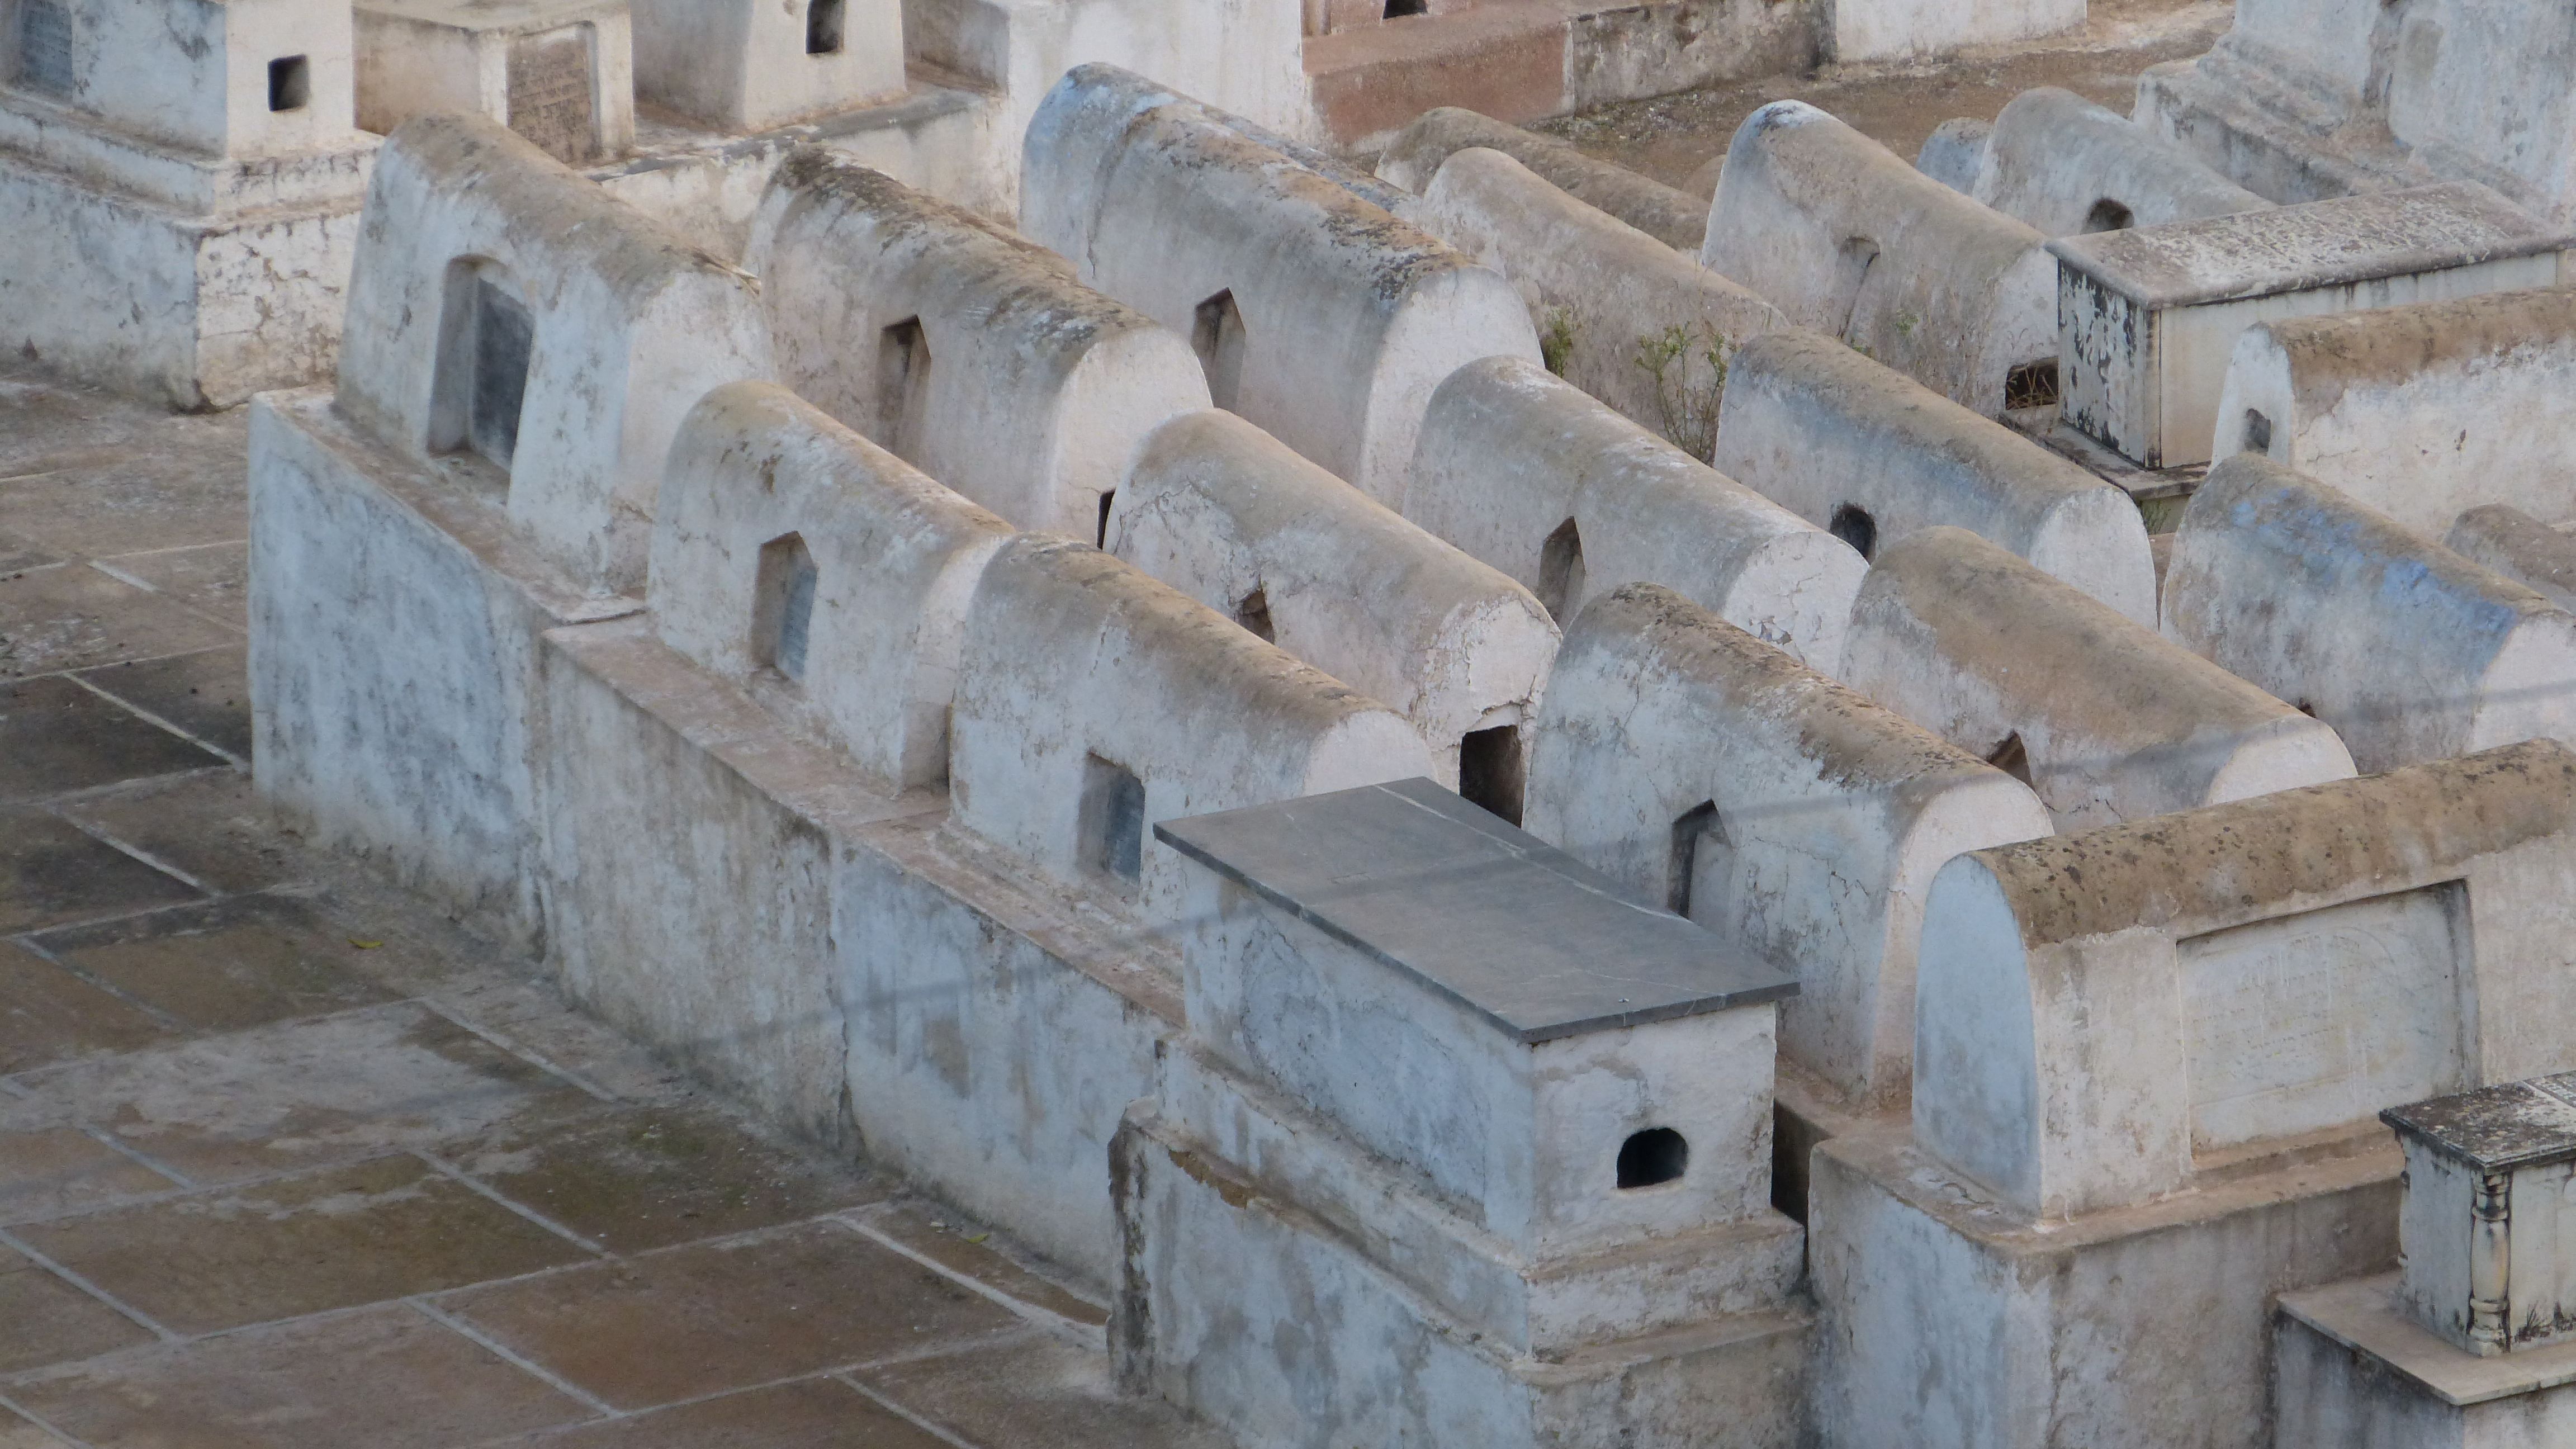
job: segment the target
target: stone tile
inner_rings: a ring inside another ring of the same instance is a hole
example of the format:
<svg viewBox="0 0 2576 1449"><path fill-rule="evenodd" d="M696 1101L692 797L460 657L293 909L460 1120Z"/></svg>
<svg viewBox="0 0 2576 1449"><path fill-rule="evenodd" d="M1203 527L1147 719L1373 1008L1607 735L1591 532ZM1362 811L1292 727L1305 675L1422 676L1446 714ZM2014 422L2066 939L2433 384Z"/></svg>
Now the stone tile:
<svg viewBox="0 0 2576 1449"><path fill-rule="evenodd" d="M0 478L0 528L66 557L92 558L233 541L247 537L247 422L236 412L213 419L171 419L137 445L80 448L31 460L41 471Z"/></svg>
<svg viewBox="0 0 2576 1449"><path fill-rule="evenodd" d="M306 903L293 897L246 896L49 933L33 939L46 952L123 994L158 1008L194 1028L233 1032L286 1019L393 1001L395 994L351 968L363 949Z"/></svg>
<svg viewBox="0 0 2576 1449"><path fill-rule="evenodd" d="M269 807L258 798L250 777L237 771L221 770L133 783L117 790L96 792L53 806L59 813L108 838L130 846L219 891L241 894L296 880L308 874L308 861L277 828Z"/></svg>
<svg viewBox="0 0 2576 1449"><path fill-rule="evenodd" d="M67 822L37 809L0 806L0 933L14 933L74 921L91 920L200 898L200 893L172 877L84 833Z"/></svg>
<svg viewBox="0 0 2576 1449"><path fill-rule="evenodd" d="M128 659L142 659L238 644L241 636L177 602L118 579L85 564L69 563L0 574L0 678L82 669Z"/></svg>
<svg viewBox="0 0 2576 1449"><path fill-rule="evenodd" d="M69 385L24 369L13 359L0 369L0 481L45 468L48 457L134 441L168 427L174 420L168 412L103 391Z"/></svg>
<svg viewBox="0 0 2576 1449"><path fill-rule="evenodd" d="M151 1332L26 1257L0 1247L0 1375L83 1359L154 1339Z"/></svg>
<svg viewBox="0 0 2576 1449"><path fill-rule="evenodd" d="M0 1131L0 1224L61 1215L173 1188L174 1181L74 1128L50 1128L19 1132Z"/></svg>
<svg viewBox="0 0 2576 1449"><path fill-rule="evenodd" d="M847 1216L960 1274L980 1281L1018 1300L1087 1326L1106 1328L1108 1311L1009 1259L993 1247L983 1229L955 1223L918 1202L891 1203Z"/></svg>
<svg viewBox="0 0 2576 1449"><path fill-rule="evenodd" d="M454 1154L448 1160L511 1199L621 1253L793 1223L884 1196L885 1188L765 1143L713 1110L681 1106L626 1109L534 1138L511 1134Z"/></svg>
<svg viewBox="0 0 2576 1449"><path fill-rule="evenodd" d="M0 1449L71 1449L64 1441L48 1433L40 1427L5 1408L0 1408Z"/></svg>
<svg viewBox="0 0 2576 1449"><path fill-rule="evenodd" d="M523 1282L470 1290L442 1300L447 1309L471 1320L512 1349L620 1409L645 1408L1005 1331L1022 1321L991 1301L836 1224L816 1223L721 1243L693 1245Z"/></svg>
<svg viewBox="0 0 2576 1449"><path fill-rule="evenodd" d="M26 1130L76 1124L99 1127L153 1160L205 1185L482 1136L513 1124L529 1132L597 1108L592 1097L420 1007L406 1002L181 1043L17 1078L28 1099L0 1104L0 1129Z"/></svg>
<svg viewBox="0 0 2576 1449"><path fill-rule="evenodd" d="M248 576L247 541L234 541L151 553L120 556L106 561L115 571L138 580L160 594L175 599L247 633L248 625L246 600Z"/></svg>
<svg viewBox="0 0 2576 1449"><path fill-rule="evenodd" d="M834 1379L822 1378L772 1386L522 1440L528 1449L749 1449L953 1449L948 1444Z"/></svg>
<svg viewBox="0 0 2576 1449"><path fill-rule="evenodd" d="M909 1411L973 1443L996 1445L1046 1444L1052 1449L1229 1449L1229 1441L1162 1402L1121 1396L1115 1389L1106 1355L1036 1332L1017 1339L855 1370L849 1375Z"/></svg>
<svg viewBox="0 0 2576 1449"><path fill-rule="evenodd" d="M176 1332L194 1334L386 1300L535 1271L582 1259L580 1248L408 1156L396 1156L15 1229L24 1243Z"/></svg>
<svg viewBox="0 0 2576 1449"><path fill-rule="evenodd" d="M126 1052L172 1039L172 1030L147 1012L12 943L0 942L0 1075L10 1075L39 1067L99 1055ZM0 1159L0 1182L7 1181L8 1163ZM0 818L0 830L10 823Z"/></svg>
<svg viewBox="0 0 2576 1449"><path fill-rule="evenodd" d="M67 1368L11 1386L9 1393L27 1408L101 1449L447 1449L589 1417L589 1409L407 1306L390 1305L318 1320L246 1331Z"/></svg>
<svg viewBox="0 0 2576 1449"><path fill-rule="evenodd" d="M38 548L31 542L0 531L0 575L12 574L32 568L59 562L57 557Z"/></svg>
<svg viewBox="0 0 2576 1449"><path fill-rule="evenodd" d="M129 779L223 765L222 758L65 678L45 678L0 684L0 801L24 801Z"/></svg>
<svg viewBox="0 0 2576 1449"><path fill-rule="evenodd" d="M583 1078L605 1092L629 1101L654 1100L688 1093L686 1073L567 1004L552 987L488 967L482 970L450 972L423 993L443 1010Z"/></svg>
<svg viewBox="0 0 2576 1449"><path fill-rule="evenodd" d="M247 762L252 752L252 723L246 671L246 646L237 646L84 671L83 680L211 745Z"/></svg>

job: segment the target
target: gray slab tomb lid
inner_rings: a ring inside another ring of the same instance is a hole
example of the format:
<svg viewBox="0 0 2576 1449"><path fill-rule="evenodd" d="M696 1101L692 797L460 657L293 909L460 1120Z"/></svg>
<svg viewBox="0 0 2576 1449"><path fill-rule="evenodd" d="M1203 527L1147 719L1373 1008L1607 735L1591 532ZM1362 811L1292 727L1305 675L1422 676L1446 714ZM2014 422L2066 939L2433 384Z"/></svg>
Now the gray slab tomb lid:
<svg viewBox="0 0 2576 1449"><path fill-rule="evenodd" d="M2403 1138L2418 1140L2480 1171L2493 1172L2537 1162L2576 1157L2576 1073L2567 1073L2490 1087L2387 1109L2379 1116Z"/></svg>
<svg viewBox="0 0 2576 1449"><path fill-rule="evenodd" d="M2332 286L2561 250L2571 239L2480 184L2454 182L2348 196L2263 210L2051 239L2046 247L2063 265L2112 292L2152 308L2182 306Z"/></svg>
<svg viewBox="0 0 2576 1449"><path fill-rule="evenodd" d="M1484 1015L1526 1044L1773 1001L1796 994L1796 983L1681 917L1625 900L1605 876L1424 778L1159 823L1157 839L1326 932Z"/></svg>

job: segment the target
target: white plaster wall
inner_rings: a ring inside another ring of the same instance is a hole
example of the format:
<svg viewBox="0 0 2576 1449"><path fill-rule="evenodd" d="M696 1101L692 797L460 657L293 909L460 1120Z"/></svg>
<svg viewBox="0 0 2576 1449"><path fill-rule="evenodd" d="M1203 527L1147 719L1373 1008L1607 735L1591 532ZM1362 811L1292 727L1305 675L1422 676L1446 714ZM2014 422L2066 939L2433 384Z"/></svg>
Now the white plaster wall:
<svg viewBox="0 0 2576 1449"><path fill-rule="evenodd" d="M2065 31L2085 24L2086 0L1833 0L1830 13L1830 55L1839 62L1924 59L1972 46L2019 40Z"/></svg>
<svg viewBox="0 0 2576 1449"><path fill-rule="evenodd" d="M692 410L674 441L659 498L648 599L660 637L687 658L836 745L867 774L896 787L935 782L947 775L947 723L969 604L982 567L1014 530L838 424L779 384L745 382L716 389ZM758 661L753 640L762 547L792 532L802 538L817 568L803 679L794 680Z"/></svg>
<svg viewBox="0 0 2576 1449"><path fill-rule="evenodd" d="M1637 585L1612 592L1584 610L1559 657L1559 675L1536 732L1526 817L1529 828L1610 877L1639 903L1665 906L1688 883L1690 918L1798 979L1801 991L1780 1006L1780 1049L1864 1108L1901 1101L1911 1078L1914 964L1925 891L1939 865L1961 851L2050 833L2049 814L2025 786L1667 590ZM1674 826L1701 803L1714 805L1719 871L1701 871L1698 884L1675 881Z"/></svg>
<svg viewBox="0 0 2576 1449"><path fill-rule="evenodd" d="M1114 490L1143 438L1166 419L1209 405L1205 374L1184 338L1075 280L1071 264L1004 229L817 145L794 152L772 182L755 223L744 264L762 277L762 296L777 343L781 378L828 413L1020 526L1097 539L1101 496ZM917 321L930 356L927 390L917 415L904 417L881 335L905 320Z"/></svg>
<svg viewBox="0 0 2576 1449"><path fill-rule="evenodd" d="M1026 535L1005 545L986 568L971 608L951 726L951 784L956 822L1051 876L1116 893L1120 883L1083 865L1079 821L1086 756L1095 755L1134 774L1144 789L1142 866L1131 896L1147 921L1168 921L1180 907L1183 861L1151 835L1158 821L1434 773L1432 755L1407 720L1132 567L1083 544Z"/></svg>
<svg viewBox="0 0 2576 1449"><path fill-rule="evenodd" d="M1264 0L1196 0L1185 23L1175 23L1167 0L904 0L905 41L912 54L978 80L999 94L997 135L1023 137L1040 103L1069 71L1094 64L1124 68L1295 139L1314 140L1319 130L1303 65L1303 29L1298 7Z"/></svg>
<svg viewBox="0 0 2576 1449"><path fill-rule="evenodd" d="M843 47L836 53L807 54L808 7L812 0L631 0L636 96L732 132L758 131L891 98L905 90L903 17L899 0L846 0Z"/></svg>
<svg viewBox="0 0 2576 1449"><path fill-rule="evenodd" d="M1174 419L1147 437L1118 495L1108 526L1108 551L1222 614L1239 618L1246 600L1259 593L1279 647L1405 714L1432 752L1439 782L1457 788L1461 736L1478 729L1526 723L1539 704L1559 633L1528 590L1384 507L1231 413L1210 409Z"/></svg>
<svg viewBox="0 0 2576 1449"><path fill-rule="evenodd" d="M2570 876L2576 757L2551 740L2461 758L1958 857L1933 881L1918 975L1914 1140L2024 1217L2064 1217L2146 1201L2194 1182L2195 1153L2367 1128L2378 1110L2424 1096L2423 1083L2389 1076L2386 1060L2409 1034L2434 1038L2458 1065L2455 1090L2511 1079L2571 1058L2565 1024L2576 1017L2563 881ZM2402 893L2430 891L2439 936L2429 957L2412 938L2427 917L2397 907Z"/></svg>
<svg viewBox="0 0 2576 1449"><path fill-rule="evenodd" d="M92 193L56 173L0 163L0 235L8 236L11 265L0 268L0 342L20 356L68 375L186 407L205 405L197 373L196 329L198 228L149 208Z"/></svg>
<svg viewBox="0 0 2576 1449"><path fill-rule="evenodd" d="M1505 280L1282 153L1107 66L1085 66L1064 79L1032 121L1023 154L1022 230L1075 262L1084 281L1187 335L1202 303L1229 292L1244 322L1243 362L1236 396L1215 399L1389 506L1401 508L1404 475L1431 391L1458 366L1491 355L1539 359L1536 336L1520 298Z"/></svg>
<svg viewBox="0 0 2576 1449"><path fill-rule="evenodd" d="M450 115L417 118L387 141L373 176L351 281L338 404L357 422L408 456L425 459L435 445L440 342L457 262L486 258L504 268L529 303L535 338L508 492L508 513L547 554L593 588L614 592L641 588L663 460L687 407L720 383L770 375L770 342L754 278L703 253L485 117Z"/></svg>
<svg viewBox="0 0 2576 1449"><path fill-rule="evenodd" d="M1061 898L1049 881L1027 879L970 839L911 820L866 829L838 856L833 882L834 999L847 1024L847 1097L853 1125L871 1157L983 1221L995 1223L1104 1292L1119 1280L1121 1241L1112 1206L1109 1145L1129 1102L1152 1094L1166 1040L1177 1033L1180 1005L1175 961L1087 898Z"/></svg>
<svg viewBox="0 0 2576 1449"><path fill-rule="evenodd" d="M1450 154L1403 216L1509 279L1521 292L1559 375L1652 432L1703 457L1715 433L1725 360L1749 338L1789 325L1778 309L1695 259L1558 189L1500 151L1470 147ZM1661 384L1640 359L1667 342L1679 345Z"/></svg>
<svg viewBox="0 0 2576 1449"><path fill-rule="evenodd" d="M2484 504L2507 504L2551 524L2576 521L2576 457L2552 423L2576 389L2576 293L2544 289L2257 324L2238 336L2218 406L2211 456L2222 459L2249 448L2249 415L2259 413L2269 426L2267 456L2429 537L2440 537L2461 513Z"/></svg>
<svg viewBox="0 0 2576 1449"><path fill-rule="evenodd" d="M1916 533L1882 550L1855 602L1842 675L1854 688L1980 757L1993 759L2017 738L2025 753L2029 780L2062 831L2087 829L2353 775L2352 759L2331 728L1967 531L1937 527Z"/></svg>
<svg viewBox="0 0 2576 1449"><path fill-rule="evenodd" d="M2483 180L2564 226L2576 220L2576 100L2565 80L2576 67L2576 12L2545 4L2498 5L2477 0L2418 0L2398 14L2386 69L2386 121L2391 135L2412 150L2414 161L2440 176L2468 175Z"/></svg>
<svg viewBox="0 0 2576 1449"><path fill-rule="evenodd" d="M1867 513L1881 549L1924 527L1962 526L2142 624L2156 620L2156 576L2142 517L2124 492L2010 430L1953 403L1823 336L1794 330L1756 340L1737 354L1722 412L1715 467L1821 527L1847 504Z"/></svg>
<svg viewBox="0 0 2576 1449"><path fill-rule="evenodd" d="M1588 601L1629 582L1663 585L1828 674L1838 668L1850 605L1867 565L1840 540L1683 453L1542 369L1516 359L1494 358L1462 367L1436 391L1417 448L1406 495L1407 516L1531 589L1546 586L1547 541L1570 520L1580 541L1582 573L1556 605L1563 620L1573 619Z"/></svg>
<svg viewBox="0 0 2576 1449"><path fill-rule="evenodd" d="M73 28L73 87L63 104L144 141L204 155L259 158L346 145L353 139L353 28L349 5L327 0L63 0ZM277 112L269 108L269 65L274 59L306 57L311 97L303 107ZM14 60L18 6L0 7Z"/></svg>
<svg viewBox="0 0 2576 1449"><path fill-rule="evenodd" d="M2097 205L2105 200L2127 209L2134 227L2270 208L2272 203L2233 182L2186 149L2112 111L2059 87L2041 87L2018 94L1997 116L1969 195L2051 237L2101 229L2090 221Z"/></svg>
<svg viewBox="0 0 2576 1449"><path fill-rule="evenodd" d="M2241 454L2214 468L2185 510L2166 575L2162 627L2168 637L2333 725L2363 771L2381 770L2537 737L2576 739L2576 619L2522 585L2496 575L2350 498L2259 456Z"/></svg>
<svg viewBox="0 0 2576 1449"><path fill-rule="evenodd" d="M1753 112L1734 135L1712 204L1702 262L1778 306L1792 323L1836 337L1978 413L2002 411L2006 374L2013 366L2057 357L2056 268L2036 230L1944 186L1834 117L1802 102L1780 100Z"/></svg>
<svg viewBox="0 0 2576 1449"><path fill-rule="evenodd" d="M624 601L593 601L519 542L489 498L470 485L411 464L348 426L322 391L267 398L252 413L250 476L250 690L255 729L255 779L261 792L317 842L370 853L404 885L427 892L502 939L531 945L540 938L535 745L531 738L540 630L626 611Z"/></svg>

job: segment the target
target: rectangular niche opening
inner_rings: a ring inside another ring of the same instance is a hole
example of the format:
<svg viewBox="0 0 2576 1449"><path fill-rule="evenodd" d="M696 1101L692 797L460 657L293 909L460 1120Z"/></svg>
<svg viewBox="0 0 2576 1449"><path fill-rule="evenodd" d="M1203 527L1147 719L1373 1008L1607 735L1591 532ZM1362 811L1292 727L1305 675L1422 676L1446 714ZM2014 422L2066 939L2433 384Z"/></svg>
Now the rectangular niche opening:
<svg viewBox="0 0 2576 1449"><path fill-rule="evenodd" d="M1079 858L1084 868L1132 887L1140 881L1145 818L1145 792L1140 778L1124 767L1095 753L1087 755L1078 814Z"/></svg>
<svg viewBox="0 0 2576 1449"><path fill-rule="evenodd" d="M272 59L268 67L268 107L273 113L304 109L309 104L311 88L309 60L303 54Z"/></svg>
<svg viewBox="0 0 2576 1449"><path fill-rule="evenodd" d="M514 458L533 355L534 317L507 273L488 259L459 259L448 267L428 445L435 452L470 451L507 472Z"/></svg>
<svg viewBox="0 0 2576 1449"><path fill-rule="evenodd" d="M843 48L846 17L846 0L811 0L807 13L806 51L810 55L838 54Z"/></svg>
<svg viewBox="0 0 2576 1449"><path fill-rule="evenodd" d="M1509 724L1468 732L1460 744L1459 794L1465 799L1516 826L1521 823L1525 778L1519 726Z"/></svg>
<svg viewBox="0 0 2576 1449"><path fill-rule="evenodd" d="M810 632L818 581L818 569L801 534L790 533L763 545L758 562L754 617L753 652L756 663L801 684L806 677Z"/></svg>
<svg viewBox="0 0 2576 1449"><path fill-rule="evenodd" d="M889 451L919 466L925 441L929 392L934 359L920 319L916 316L885 327L880 334L878 354L879 425L876 440Z"/></svg>
<svg viewBox="0 0 2576 1449"><path fill-rule="evenodd" d="M2058 406L2060 402L2059 359L2047 358L2024 363L2010 368L2006 375L2004 407L2006 411Z"/></svg>
<svg viewBox="0 0 2576 1449"><path fill-rule="evenodd" d="M69 96L74 86L73 31L68 12L59 0L21 0L17 15L15 83L28 90L52 96Z"/></svg>

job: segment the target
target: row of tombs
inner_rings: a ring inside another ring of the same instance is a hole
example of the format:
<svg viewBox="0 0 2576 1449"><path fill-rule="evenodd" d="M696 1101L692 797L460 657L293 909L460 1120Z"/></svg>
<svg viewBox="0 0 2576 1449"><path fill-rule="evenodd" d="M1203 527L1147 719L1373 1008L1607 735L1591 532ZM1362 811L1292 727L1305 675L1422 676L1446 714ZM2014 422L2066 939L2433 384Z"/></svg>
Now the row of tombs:
<svg viewBox="0 0 2576 1449"><path fill-rule="evenodd" d="M1434 111L1365 172L1118 69L1090 66L1055 85L1026 128L1015 230L819 144L782 158L725 261L485 117L418 117L385 142L367 187L335 388L264 394L252 412L252 675L258 787L318 839L359 848L543 957L574 995L810 1137L871 1154L1111 1296L1119 1374L1257 1445L2538 1445L2575 1433L2576 1293L2555 1223L2575 1138L2576 1052L2576 462L2563 445L2576 316L2550 211L2458 179L2284 202L2241 193L2178 143L2055 92L1935 137L1918 170L1810 106L1765 106L1738 132L1708 208L1473 114ZM2014 138L2036 128L2095 148L2069 166Z"/></svg>

